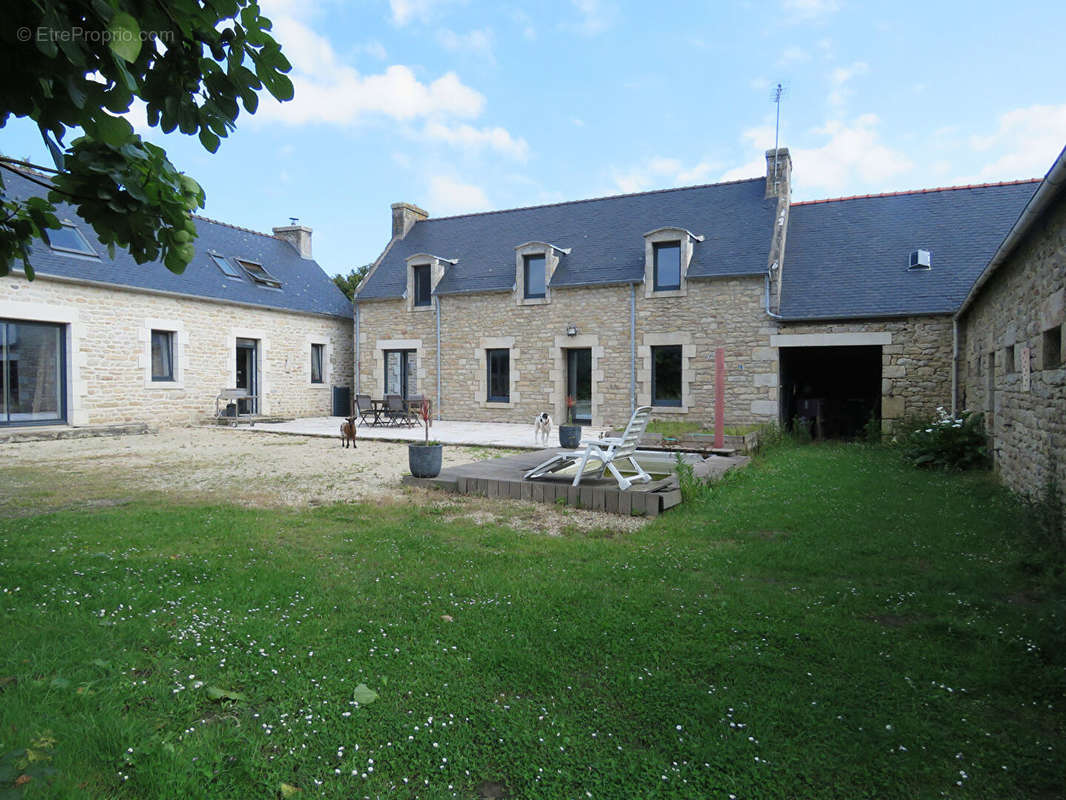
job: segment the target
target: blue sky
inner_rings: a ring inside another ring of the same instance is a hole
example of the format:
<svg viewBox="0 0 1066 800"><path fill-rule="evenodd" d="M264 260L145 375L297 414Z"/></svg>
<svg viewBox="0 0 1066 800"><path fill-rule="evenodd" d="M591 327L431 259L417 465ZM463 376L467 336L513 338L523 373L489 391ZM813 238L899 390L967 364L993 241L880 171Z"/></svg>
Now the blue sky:
<svg viewBox="0 0 1066 800"><path fill-rule="evenodd" d="M609 0L551 0L534 4L467 0L262 0L294 69L295 101L280 105L268 100L211 156L194 139L147 130L142 110L132 109L131 120L207 189L207 216L266 232L294 216L314 228L314 256L331 275L373 261L390 237L390 203L410 201L439 216L758 176L764 173L763 151L774 144L773 85L784 83L780 141L793 151L795 200L1042 176L1066 141L1066 97L1062 78L1061 5L1049 2L858 2L854 0L762 0L758 2L613 2ZM48 164L34 127L18 120L0 132L2 151Z"/></svg>

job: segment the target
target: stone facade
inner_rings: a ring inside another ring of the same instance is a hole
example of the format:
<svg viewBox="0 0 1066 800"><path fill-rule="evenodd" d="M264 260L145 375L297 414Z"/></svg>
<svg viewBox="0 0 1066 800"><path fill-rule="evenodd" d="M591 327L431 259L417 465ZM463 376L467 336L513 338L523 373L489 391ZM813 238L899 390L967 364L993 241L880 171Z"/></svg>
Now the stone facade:
<svg viewBox="0 0 1066 800"><path fill-rule="evenodd" d="M655 407L655 418L684 420L714 425L715 349L724 347L726 368L725 424L730 426L779 421L779 347L878 344L882 348L880 413L885 431L902 418L932 414L937 406L951 405L952 320L946 315L876 320L812 322L783 322L766 315L764 278L688 280L686 293L647 297L642 286L635 290L635 405L651 405L651 347L662 345L682 346L682 405ZM536 414L548 409L557 422L565 420L565 348L591 348L593 363L592 425L624 425L633 408L630 311L631 286L617 286L552 289L550 302L534 306L516 305L513 293L480 293L434 298L440 307L442 377L439 413L445 419L530 423ZM359 391L379 397L384 393L384 350L417 349L418 393L437 399L436 313L411 312L402 299L359 303ZM486 349L509 348L511 390L509 403L486 403Z"/></svg>
<svg viewBox="0 0 1066 800"><path fill-rule="evenodd" d="M958 368L961 408L985 412L997 470L1009 487L1024 494L1042 494L1054 469L1062 501L1066 505L1066 370L1062 359L1066 348L1063 311L1066 274L1066 194L1061 194L1027 232L1017 249L998 267L960 316L960 357Z"/></svg>
<svg viewBox="0 0 1066 800"><path fill-rule="evenodd" d="M260 414L289 416L321 416L331 414L331 385L352 386L353 367L352 320L242 305L123 288L64 281L40 275L31 283L18 274L0 280L0 319L61 323L66 337L65 373L67 420L73 425L89 425L146 422L154 426L200 423L215 413L215 399L221 389L235 387L237 337L258 340L258 369L260 381ZM161 383L151 379L151 330L171 331L174 343L174 380ZM311 384L311 344L325 345L324 382Z"/></svg>
<svg viewBox="0 0 1066 800"><path fill-rule="evenodd" d="M875 320L782 323L779 335L770 340L776 346L847 346L880 345L882 354L881 373L881 404L880 413L883 431L889 432L898 421L911 417L931 416L938 406L949 407L951 400L952 317L945 315Z"/></svg>
<svg viewBox="0 0 1066 800"><path fill-rule="evenodd" d="M442 365L440 411L442 418L529 423L535 415L547 409L558 422L566 418L565 349L591 348L593 377L592 425L624 425L633 410L633 363L637 405L651 403L651 346L675 344L683 348L683 405L656 407L656 416L714 423L715 348L725 348L727 379L725 423L733 425L777 420L776 353L769 346L769 336L778 329L762 309L762 278L734 278L713 280L689 280L685 296L645 297L642 287L635 291L635 331L631 330L631 286L553 288L549 303L518 306L512 293L483 293L435 298L440 305ZM388 349L418 349L418 392L437 398L436 315L407 311L403 300L359 303L359 391L380 397L384 390L383 352ZM498 347L510 349L510 402L487 403L485 350Z"/></svg>

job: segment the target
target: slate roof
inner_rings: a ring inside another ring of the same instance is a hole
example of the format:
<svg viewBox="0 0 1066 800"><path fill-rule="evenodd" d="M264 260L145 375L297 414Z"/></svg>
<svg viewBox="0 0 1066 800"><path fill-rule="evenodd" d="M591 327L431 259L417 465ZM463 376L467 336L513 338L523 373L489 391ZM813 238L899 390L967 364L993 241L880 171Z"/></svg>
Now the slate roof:
<svg viewBox="0 0 1066 800"><path fill-rule="evenodd" d="M38 240L32 247L30 263L39 274L185 295L272 308L350 318L354 315L350 302L314 260L302 259L292 245L275 237L200 217L195 218L199 236L195 240L196 255L182 275L171 273L160 261L138 265L126 251L117 248L114 260L108 257L106 247L96 237L91 227L77 216L76 208L68 204L57 204L59 219L74 222L99 255L99 259L56 252ZM229 279L207 256L208 251L258 262L283 284L281 289L269 288L256 283L246 276ZM19 174L4 171L5 192L19 198L45 194L46 190Z"/></svg>
<svg viewBox="0 0 1066 800"><path fill-rule="evenodd" d="M792 204L785 254L780 314L787 319L882 317L955 312L1038 186L1036 181L1013 182ZM910 252L919 248L931 251L931 270L908 270Z"/></svg>
<svg viewBox="0 0 1066 800"><path fill-rule="evenodd" d="M568 255L559 254L560 261L550 284L551 288L641 282L644 275L644 234L660 227L676 226L706 237L696 244L688 278L708 278L765 273L776 201L764 199L765 178L748 180L442 218L431 218L416 223L404 239L394 242L359 293L359 300L399 298L406 289L406 258L422 252L459 262L448 266L435 292L440 295L512 290L515 280L515 247L530 241L543 241L562 249L573 248Z"/></svg>

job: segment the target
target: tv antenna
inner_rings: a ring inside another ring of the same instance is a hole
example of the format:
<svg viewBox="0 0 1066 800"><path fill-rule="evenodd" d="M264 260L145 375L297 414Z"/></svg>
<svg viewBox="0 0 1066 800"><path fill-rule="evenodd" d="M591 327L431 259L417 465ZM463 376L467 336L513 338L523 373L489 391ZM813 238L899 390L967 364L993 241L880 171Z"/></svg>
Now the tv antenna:
<svg viewBox="0 0 1066 800"><path fill-rule="evenodd" d="M772 91L772 101L776 106L775 135L774 158L774 183L776 189L778 182L778 164L780 113L782 98L786 91L786 89L780 81Z"/></svg>

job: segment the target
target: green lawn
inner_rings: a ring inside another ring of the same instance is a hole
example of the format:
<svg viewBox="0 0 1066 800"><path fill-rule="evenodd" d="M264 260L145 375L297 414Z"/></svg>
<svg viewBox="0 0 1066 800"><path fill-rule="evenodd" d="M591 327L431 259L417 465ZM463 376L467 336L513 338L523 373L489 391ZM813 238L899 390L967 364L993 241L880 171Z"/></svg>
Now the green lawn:
<svg viewBox="0 0 1066 800"><path fill-rule="evenodd" d="M266 798L299 789L295 797L553 798L1058 797L1066 784L1063 718L1066 654L1063 598L1048 579L1019 568L1021 511L987 476L933 474L909 469L890 451L853 446L782 447L635 534L546 536L473 522L425 502L287 511L143 504L0 519L0 608L4 633L0 661L0 797L18 775L34 775L13 797ZM359 683L379 694L372 704L355 702Z"/></svg>

